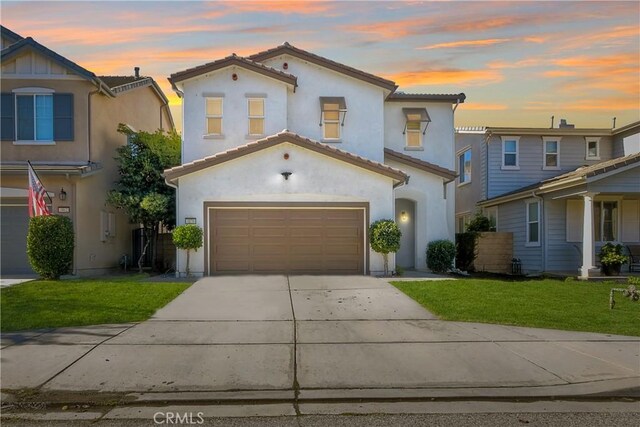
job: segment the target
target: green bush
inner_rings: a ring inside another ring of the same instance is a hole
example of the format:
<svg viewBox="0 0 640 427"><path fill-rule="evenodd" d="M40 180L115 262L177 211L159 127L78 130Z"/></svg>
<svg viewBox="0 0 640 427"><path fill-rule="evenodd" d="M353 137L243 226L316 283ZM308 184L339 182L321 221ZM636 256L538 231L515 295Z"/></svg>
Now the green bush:
<svg viewBox="0 0 640 427"><path fill-rule="evenodd" d="M172 235L173 242L178 249L182 249L187 251L187 261L186 272L187 276L190 276L190 250L196 250L202 246L203 242L203 230L198 226L194 224L184 224L186 225L181 225L175 228Z"/></svg>
<svg viewBox="0 0 640 427"><path fill-rule="evenodd" d="M400 239L402 234L398 226L393 220L387 219L383 219L372 223L369 230L371 247L374 251L383 255L384 263L384 276L388 275L388 253L398 251L400 247Z"/></svg>
<svg viewBox="0 0 640 427"><path fill-rule="evenodd" d="M32 267L43 279L52 279L57 280L60 276L69 272L73 261L74 239L74 235L72 223L70 219L66 217L55 215L48 216L39 216L30 218L27 240L27 254Z"/></svg>
<svg viewBox="0 0 640 427"><path fill-rule="evenodd" d="M466 271L473 271L474 268L473 263L476 257L477 237L477 233L471 232L464 233L457 233L455 237L456 239L456 267L461 270Z"/></svg>
<svg viewBox="0 0 640 427"><path fill-rule="evenodd" d="M429 243L426 251L427 261L427 265L430 270L435 273L443 273L448 271L452 266L453 261L456 254L456 248L453 242L446 240L437 240Z"/></svg>
<svg viewBox="0 0 640 427"><path fill-rule="evenodd" d="M479 211L469 223L466 228L467 232L477 233L482 232L495 231L492 226L490 219L482 214Z"/></svg>

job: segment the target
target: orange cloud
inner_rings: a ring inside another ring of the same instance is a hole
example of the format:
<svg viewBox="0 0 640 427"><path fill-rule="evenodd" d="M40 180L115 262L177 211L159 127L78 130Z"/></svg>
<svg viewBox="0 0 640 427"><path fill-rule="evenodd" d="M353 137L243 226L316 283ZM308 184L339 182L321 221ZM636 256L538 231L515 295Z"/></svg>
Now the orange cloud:
<svg viewBox="0 0 640 427"><path fill-rule="evenodd" d="M495 111L508 110L509 106L502 104L482 103L474 102L466 103L460 105L463 110L486 111Z"/></svg>
<svg viewBox="0 0 640 427"><path fill-rule="evenodd" d="M581 34L567 39L563 41L556 47L556 51L565 51L570 49L574 50L583 48L587 49L591 49L595 46L613 47L618 46L623 46L633 42L637 43L640 36L640 27L636 26L619 26L612 28L608 28L602 31L594 32L593 31L586 34Z"/></svg>
<svg viewBox="0 0 640 427"><path fill-rule="evenodd" d="M544 64L546 60L539 58L530 58L522 60L511 62L500 60L492 61L486 64L487 67L491 69L507 69L524 68L529 67L540 66Z"/></svg>
<svg viewBox="0 0 640 427"><path fill-rule="evenodd" d="M283 14L311 14L326 13L335 9L336 5L322 0L294 1L266 1L243 1L225 2L225 5L231 9L238 12L269 12Z"/></svg>
<svg viewBox="0 0 640 427"><path fill-rule="evenodd" d="M452 42L441 43L433 45L420 47L416 48L419 50L425 50L447 48L472 47L485 46L489 46L504 43L513 40L508 38L496 38L492 39L472 40L464 40L460 41Z"/></svg>
<svg viewBox="0 0 640 427"><path fill-rule="evenodd" d="M496 70L473 70L451 69L434 69L432 70L406 71L386 76L386 78L393 80L400 86L405 87L427 85L484 85L497 83L503 80L502 74Z"/></svg>
<svg viewBox="0 0 640 427"><path fill-rule="evenodd" d="M543 73L543 76L548 77L564 77L575 76L578 74L574 71L566 70L551 70Z"/></svg>

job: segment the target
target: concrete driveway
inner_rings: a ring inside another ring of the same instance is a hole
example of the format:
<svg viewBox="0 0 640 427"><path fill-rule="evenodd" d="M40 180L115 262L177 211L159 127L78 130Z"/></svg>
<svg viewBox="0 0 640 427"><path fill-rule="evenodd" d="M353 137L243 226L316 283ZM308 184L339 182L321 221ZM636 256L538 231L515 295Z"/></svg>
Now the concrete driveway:
<svg viewBox="0 0 640 427"><path fill-rule="evenodd" d="M436 396L512 396L589 394L638 387L640 375L640 338L469 323L441 321L385 281L369 277L276 276L204 277L147 321L136 325L116 325L3 335L2 364L2 389L40 387L44 390L133 392L139 397L159 392L211 393L215 396L241 396L246 399L389 398Z"/></svg>

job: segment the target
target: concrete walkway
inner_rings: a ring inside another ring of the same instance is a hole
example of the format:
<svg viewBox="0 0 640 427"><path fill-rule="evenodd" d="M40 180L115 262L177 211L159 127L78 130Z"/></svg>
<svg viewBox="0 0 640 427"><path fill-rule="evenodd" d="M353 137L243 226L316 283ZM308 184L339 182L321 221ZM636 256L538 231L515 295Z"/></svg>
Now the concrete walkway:
<svg viewBox="0 0 640 427"><path fill-rule="evenodd" d="M205 278L199 281L144 323L127 325L108 325L2 335L2 389L39 388L43 392L93 391L126 393L137 401L275 400L356 399L551 396L570 396L600 393L623 393L640 386L640 338L458 322L442 322L384 280L367 277L250 276Z"/></svg>

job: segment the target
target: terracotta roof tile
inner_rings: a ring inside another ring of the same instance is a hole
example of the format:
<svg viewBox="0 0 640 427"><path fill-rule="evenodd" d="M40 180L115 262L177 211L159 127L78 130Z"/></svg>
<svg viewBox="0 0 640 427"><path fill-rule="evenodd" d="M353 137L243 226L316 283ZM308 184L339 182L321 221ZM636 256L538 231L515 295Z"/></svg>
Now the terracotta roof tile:
<svg viewBox="0 0 640 427"><path fill-rule="evenodd" d="M403 154L387 148L384 148L385 158L386 158L429 172L450 180L454 179L458 176L456 172L429 162L418 159L414 157Z"/></svg>

